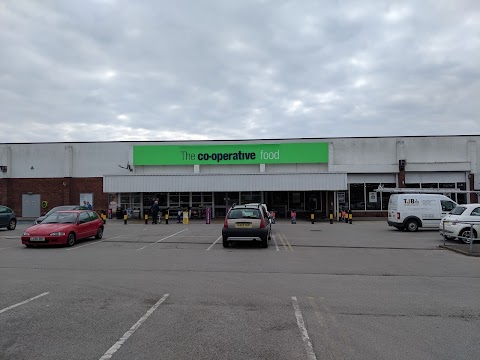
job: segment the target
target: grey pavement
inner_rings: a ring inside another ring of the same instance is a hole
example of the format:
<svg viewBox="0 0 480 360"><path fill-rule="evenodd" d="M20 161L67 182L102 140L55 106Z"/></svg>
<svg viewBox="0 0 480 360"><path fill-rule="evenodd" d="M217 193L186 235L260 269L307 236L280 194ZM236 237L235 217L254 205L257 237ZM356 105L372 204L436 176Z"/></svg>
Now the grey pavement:
<svg viewBox="0 0 480 360"><path fill-rule="evenodd" d="M266 250L249 243L239 243L225 250L219 240L223 223L217 220L209 226L198 220L187 225L174 223L154 225L113 220L107 222L104 239L83 241L70 248L26 248L20 244L20 235L29 224L20 224L15 231L0 230L0 359L293 359L477 359L480 351L480 260L438 248L444 242L437 231L401 232L387 226L385 221L357 221L351 224L321 222L315 223L278 221L273 227L274 236Z"/></svg>

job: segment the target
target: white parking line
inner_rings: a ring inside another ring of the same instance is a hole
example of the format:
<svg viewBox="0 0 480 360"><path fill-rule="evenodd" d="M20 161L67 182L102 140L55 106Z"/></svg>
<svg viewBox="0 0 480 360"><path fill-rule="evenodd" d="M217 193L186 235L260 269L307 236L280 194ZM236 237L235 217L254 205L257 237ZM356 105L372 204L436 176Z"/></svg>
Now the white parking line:
<svg viewBox="0 0 480 360"><path fill-rule="evenodd" d="M276 251L279 251L279 248L274 234L272 234L271 237L273 238L276 249Z"/></svg>
<svg viewBox="0 0 480 360"><path fill-rule="evenodd" d="M137 249L137 251L145 249L147 247L160 242L164 240L172 237L180 233L188 230L188 228L183 230L182 230L169 236L163 238L159 240L154 243L149 244L139 249Z"/></svg>
<svg viewBox="0 0 480 360"><path fill-rule="evenodd" d="M315 360L317 359L315 353L314 353L312 344L309 337L299 305L296 297L292 297L293 307L294 307L297 324L301 332L303 341L307 352L307 359L310 360Z"/></svg>
<svg viewBox="0 0 480 360"><path fill-rule="evenodd" d="M96 244L101 242L105 240L109 240L113 239L128 236L126 235L122 235L118 236L110 238L105 238L101 240L93 242L88 243L83 245L72 247L67 249L67 251L73 250L87 246Z"/></svg>
<svg viewBox="0 0 480 360"><path fill-rule="evenodd" d="M170 294L165 294L162 298L145 313L121 338L109 349L107 351L99 360L103 360L110 359L114 355L116 351L118 351L123 344L148 318L166 299Z"/></svg>
<svg viewBox="0 0 480 360"><path fill-rule="evenodd" d="M215 241L214 243L210 245L210 247L206 249L207 251L211 249L222 237L223 236L219 236Z"/></svg>
<svg viewBox="0 0 480 360"><path fill-rule="evenodd" d="M4 309L0 310L0 313L2 313L27 303L44 296L49 294L49 292L46 292L41 294L24 301L13 305Z"/></svg>

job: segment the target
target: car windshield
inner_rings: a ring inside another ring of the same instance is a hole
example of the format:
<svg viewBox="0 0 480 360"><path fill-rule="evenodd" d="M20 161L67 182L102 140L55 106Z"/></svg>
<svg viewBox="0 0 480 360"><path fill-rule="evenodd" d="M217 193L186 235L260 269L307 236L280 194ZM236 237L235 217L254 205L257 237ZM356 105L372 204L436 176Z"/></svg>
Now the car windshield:
<svg viewBox="0 0 480 360"><path fill-rule="evenodd" d="M45 216L48 216L58 211L67 210L73 210L74 208L75 207L67 206L59 206L50 210Z"/></svg>
<svg viewBox="0 0 480 360"><path fill-rule="evenodd" d="M55 223L59 223L63 224L70 223L75 223L77 218L77 213L56 212L46 217L42 224Z"/></svg>
<svg viewBox="0 0 480 360"><path fill-rule="evenodd" d="M449 213L452 215L461 215L466 209L465 207L461 206L457 206Z"/></svg>
<svg viewBox="0 0 480 360"><path fill-rule="evenodd" d="M234 209L232 210L231 210L228 216L229 219L240 219L245 218L256 219L260 219L261 215L259 210L257 209Z"/></svg>

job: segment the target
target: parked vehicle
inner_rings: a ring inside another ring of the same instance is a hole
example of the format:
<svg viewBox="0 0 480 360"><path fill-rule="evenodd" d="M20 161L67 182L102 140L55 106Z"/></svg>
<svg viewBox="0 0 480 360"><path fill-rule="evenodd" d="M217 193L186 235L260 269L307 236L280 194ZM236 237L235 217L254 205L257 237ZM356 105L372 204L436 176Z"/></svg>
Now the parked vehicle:
<svg viewBox="0 0 480 360"><path fill-rule="evenodd" d="M270 232L271 230L271 224L275 222L272 221L272 217L269 211L268 210L267 205L262 203L249 203L247 204L243 204L246 206L253 206L259 208L259 207L262 209L264 217L268 218L270 221L269 220Z"/></svg>
<svg viewBox="0 0 480 360"><path fill-rule="evenodd" d="M46 217L58 211L67 210L86 210L86 208L85 206L73 205L65 205L63 206L58 206L53 208L44 215L37 218L34 222L34 224L38 224L42 222L45 218Z"/></svg>
<svg viewBox="0 0 480 360"><path fill-rule="evenodd" d="M400 230L406 230L411 232L416 231L420 228L437 228L442 218L450 212L458 204L446 196L439 194L391 194L388 206L388 225L393 226Z"/></svg>
<svg viewBox="0 0 480 360"><path fill-rule="evenodd" d="M226 249L229 246L231 240L228 239L232 238L236 241L248 241L260 239L263 248L268 248L268 242L271 238L271 226L269 217L265 215L263 208L261 205L235 205L231 207L226 216L224 222L224 226L222 230L223 245Z"/></svg>
<svg viewBox="0 0 480 360"><path fill-rule="evenodd" d="M79 240L95 236L96 239L101 239L103 236L104 224L96 212L88 210L73 210L69 211L58 211L48 216L39 224L31 226L25 230L21 238L23 244L29 247L40 245L63 245L72 246Z"/></svg>
<svg viewBox="0 0 480 360"><path fill-rule="evenodd" d="M9 230L13 230L16 228L17 220L16 215L14 211L8 207L0 205L0 228L6 227Z"/></svg>
<svg viewBox="0 0 480 360"><path fill-rule="evenodd" d="M479 240L478 235L480 232L480 204L474 204L458 205L447 215L441 220L439 228L440 234L450 240L457 239L466 243L470 243L471 235L473 235L474 241Z"/></svg>

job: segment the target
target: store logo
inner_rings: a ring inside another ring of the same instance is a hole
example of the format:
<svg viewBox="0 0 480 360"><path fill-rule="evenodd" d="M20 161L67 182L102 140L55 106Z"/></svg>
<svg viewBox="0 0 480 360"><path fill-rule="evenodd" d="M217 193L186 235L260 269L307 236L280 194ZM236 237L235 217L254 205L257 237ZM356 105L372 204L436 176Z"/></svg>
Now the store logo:
<svg viewBox="0 0 480 360"><path fill-rule="evenodd" d="M241 152L243 151L224 153L195 153L182 150L181 153L182 160L187 161L207 161L211 160L219 163L223 161L253 160L257 159L257 154L254 152ZM269 151L260 150L260 159L265 160L280 160L280 150L268 152Z"/></svg>

